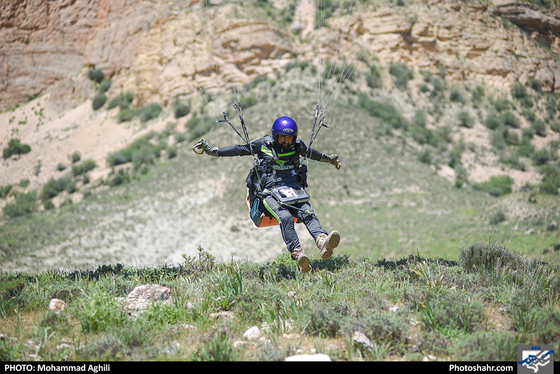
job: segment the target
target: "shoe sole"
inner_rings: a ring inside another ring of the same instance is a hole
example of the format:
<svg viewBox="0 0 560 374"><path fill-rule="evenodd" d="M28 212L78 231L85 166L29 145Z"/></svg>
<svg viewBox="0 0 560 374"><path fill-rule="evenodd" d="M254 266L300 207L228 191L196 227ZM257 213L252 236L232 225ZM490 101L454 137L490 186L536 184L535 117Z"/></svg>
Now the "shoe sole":
<svg viewBox="0 0 560 374"><path fill-rule="evenodd" d="M309 257L305 256L302 257L302 258L298 260L298 264L300 267L303 273L307 273L307 272L311 271L310 261Z"/></svg>
<svg viewBox="0 0 560 374"><path fill-rule="evenodd" d="M321 255L323 259L328 259L332 256L334 248L336 248L340 242L340 235L337 231L333 231L333 232L329 234L326 240L327 244L327 247L325 252Z"/></svg>

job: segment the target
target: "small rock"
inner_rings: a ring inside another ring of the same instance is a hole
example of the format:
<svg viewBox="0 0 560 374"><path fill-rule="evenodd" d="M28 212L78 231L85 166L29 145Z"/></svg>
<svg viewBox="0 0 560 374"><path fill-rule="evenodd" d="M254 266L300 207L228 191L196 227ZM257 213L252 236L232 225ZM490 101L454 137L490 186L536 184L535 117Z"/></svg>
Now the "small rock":
<svg viewBox="0 0 560 374"><path fill-rule="evenodd" d="M364 348L369 350L374 348L373 344L369 338L364 334L356 330L353 334L352 339L355 346L359 348Z"/></svg>
<svg viewBox="0 0 560 374"><path fill-rule="evenodd" d="M324 354L301 354L303 355L298 355L290 356L285 358L285 361L307 361L311 362L311 361L315 362L324 361L332 361L330 357L328 355Z"/></svg>
<svg viewBox="0 0 560 374"><path fill-rule="evenodd" d="M282 335L283 339L297 339L301 338L301 335L296 333L285 333Z"/></svg>
<svg viewBox="0 0 560 374"><path fill-rule="evenodd" d="M263 337L260 337L259 341L262 343L267 344L271 344L271 340L266 338L267 337L261 336Z"/></svg>
<svg viewBox="0 0 560 374"><path fill-rule="evenodd" d="M233 347L235 347L235 348L247 345L256 345L256 343L252 342L244 341L240 340L233 342Z"/></svg>
<svg viewBox="0 0 560 374"><path fill-rule="evenodd" d="M222 318L226 319L230 319L234 318L234 314L232 312L224 311L219 311L221 312L212 313L210 314L210 318L213 319Z"/></svg>
<svg viewBox="0 0 560 374"><path fill-rule="evenodd" d="M259 339L262 335L262 334L260 330L257 326L254 326L250 328L244 333L243 337L248 340L254 340Z"/></svg>
<svg viewBox="0 0 560 374"><path fill-rule="evenodd" d="M196 326L189 324L181 324L180 327L181 328L185 330L195 330L197 329Z"/></svg>
<svg viewBox="0 0 560 374"><path fill-rule="evenodd" d="M535 229L531 229L533 228L527 230L527 232L526 230L524 234L526 235L530 235L535 233Z"/></svg>
<svg viewBox="0 0 560 374"><path fill-rule="evenodd" d="M49 310L56 311L63 311L65 307L65 302L59 299L54 298L50 300L49 306Z"/></svg>
<svg viewBox="0 0 560 374"><path fill-rule="evenodd" d="M72 350L73 347L70 344L66 343L62 343L56 346L57 351L58 350Z"/></svg>

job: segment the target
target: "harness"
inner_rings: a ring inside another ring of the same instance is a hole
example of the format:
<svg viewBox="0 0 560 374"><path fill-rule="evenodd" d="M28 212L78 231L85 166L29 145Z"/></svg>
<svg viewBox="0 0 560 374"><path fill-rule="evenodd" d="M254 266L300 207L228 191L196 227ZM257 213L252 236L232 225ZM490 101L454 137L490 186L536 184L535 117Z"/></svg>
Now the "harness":
<svg viewBox="0 0 560 374"><path fill-rule="evenodd" d="M296 223L301 222L296 212L310 213L294 205L295 204L305 202L309 200L309 196L305 190L307 186L307 166L301 164L300 160L301 144L297 140L293 150L285 153L278 153L274 146L273 138L268 135L264 137L264 143L261 147L260 151L255 157L255 165L250 171L246 179L248 191L247 201L251 218L257 227L263 227L277 225L277 221L264 206L263 202L266 197L272 196L279 205L290 209ZM269 189L265 187L265 180L270 177L279 182L280 182L276 174L282 172L289 172L296 182L289 186L283 185Z"/></svg>
<svg viewBox="0 0 560 374"><path fill-rule="evenodd" d="M255 165L250 171L246 179L247 188L249 189L249 194L251 205L256 197L264 197L270 194L265 188L265 179L270 176L275 180L279 181L277 174L280 172L290 172L292 176L296 176L297 184L303 188L307 188L307 166L300 162L300 152L301 143L297 141L293 150L285 153L278 153L274 146L273 138L268 135L264 137L264 143L261 147L259 154L255 155Z"/></svg>

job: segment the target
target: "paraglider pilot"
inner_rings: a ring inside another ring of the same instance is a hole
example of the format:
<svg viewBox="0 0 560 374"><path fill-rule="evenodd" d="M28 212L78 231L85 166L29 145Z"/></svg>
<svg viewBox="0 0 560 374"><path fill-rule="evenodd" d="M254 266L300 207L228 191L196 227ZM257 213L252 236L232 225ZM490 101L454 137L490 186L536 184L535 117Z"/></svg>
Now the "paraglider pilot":
<svg viewBox="0 0 560 374"><path fill-rule="evenodd" d="M303 273L311 271L310 260L301 247L300 241L295 229L295 221L304 223L309 233L314 239L323 259L329 259L340 242L340 234L335 230L328 234L322 227L309 202L309 196L305 191L307 184L307 164L300 161L302 156L306 162L308 156L311 160L330 163L340 170L341 160L337 154L327 155L312 148L308 148L298 136L298 127L294 119L287 117L280 117L273 122L272 129L272 134L257 139L247 144L228 146L221 148L211 147L205 139L200 140L199 145L205 153L211 156L224 157L253 155L256 164L247 177L247 185L249 192L250 205L259 204L257 207L263 210L264 214L271 216L278 221L283 239L292 258L296 260Z"/></svg>

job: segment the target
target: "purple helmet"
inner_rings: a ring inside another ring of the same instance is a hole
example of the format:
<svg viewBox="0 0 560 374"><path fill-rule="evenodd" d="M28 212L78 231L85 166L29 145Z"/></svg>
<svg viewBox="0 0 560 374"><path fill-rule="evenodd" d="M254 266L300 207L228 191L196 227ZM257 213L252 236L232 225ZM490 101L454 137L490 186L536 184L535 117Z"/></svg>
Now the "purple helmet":
<svg viewBox="0 0 560 374"><path fill-rule="evenodd" d="M298 128L297 124L293 118L283 116L285 117L280 117L275 120L272 126L272 136L274 141L277 142L277 135L283 135L294 136L294 142L296 138L298 133Z"/></svg>

